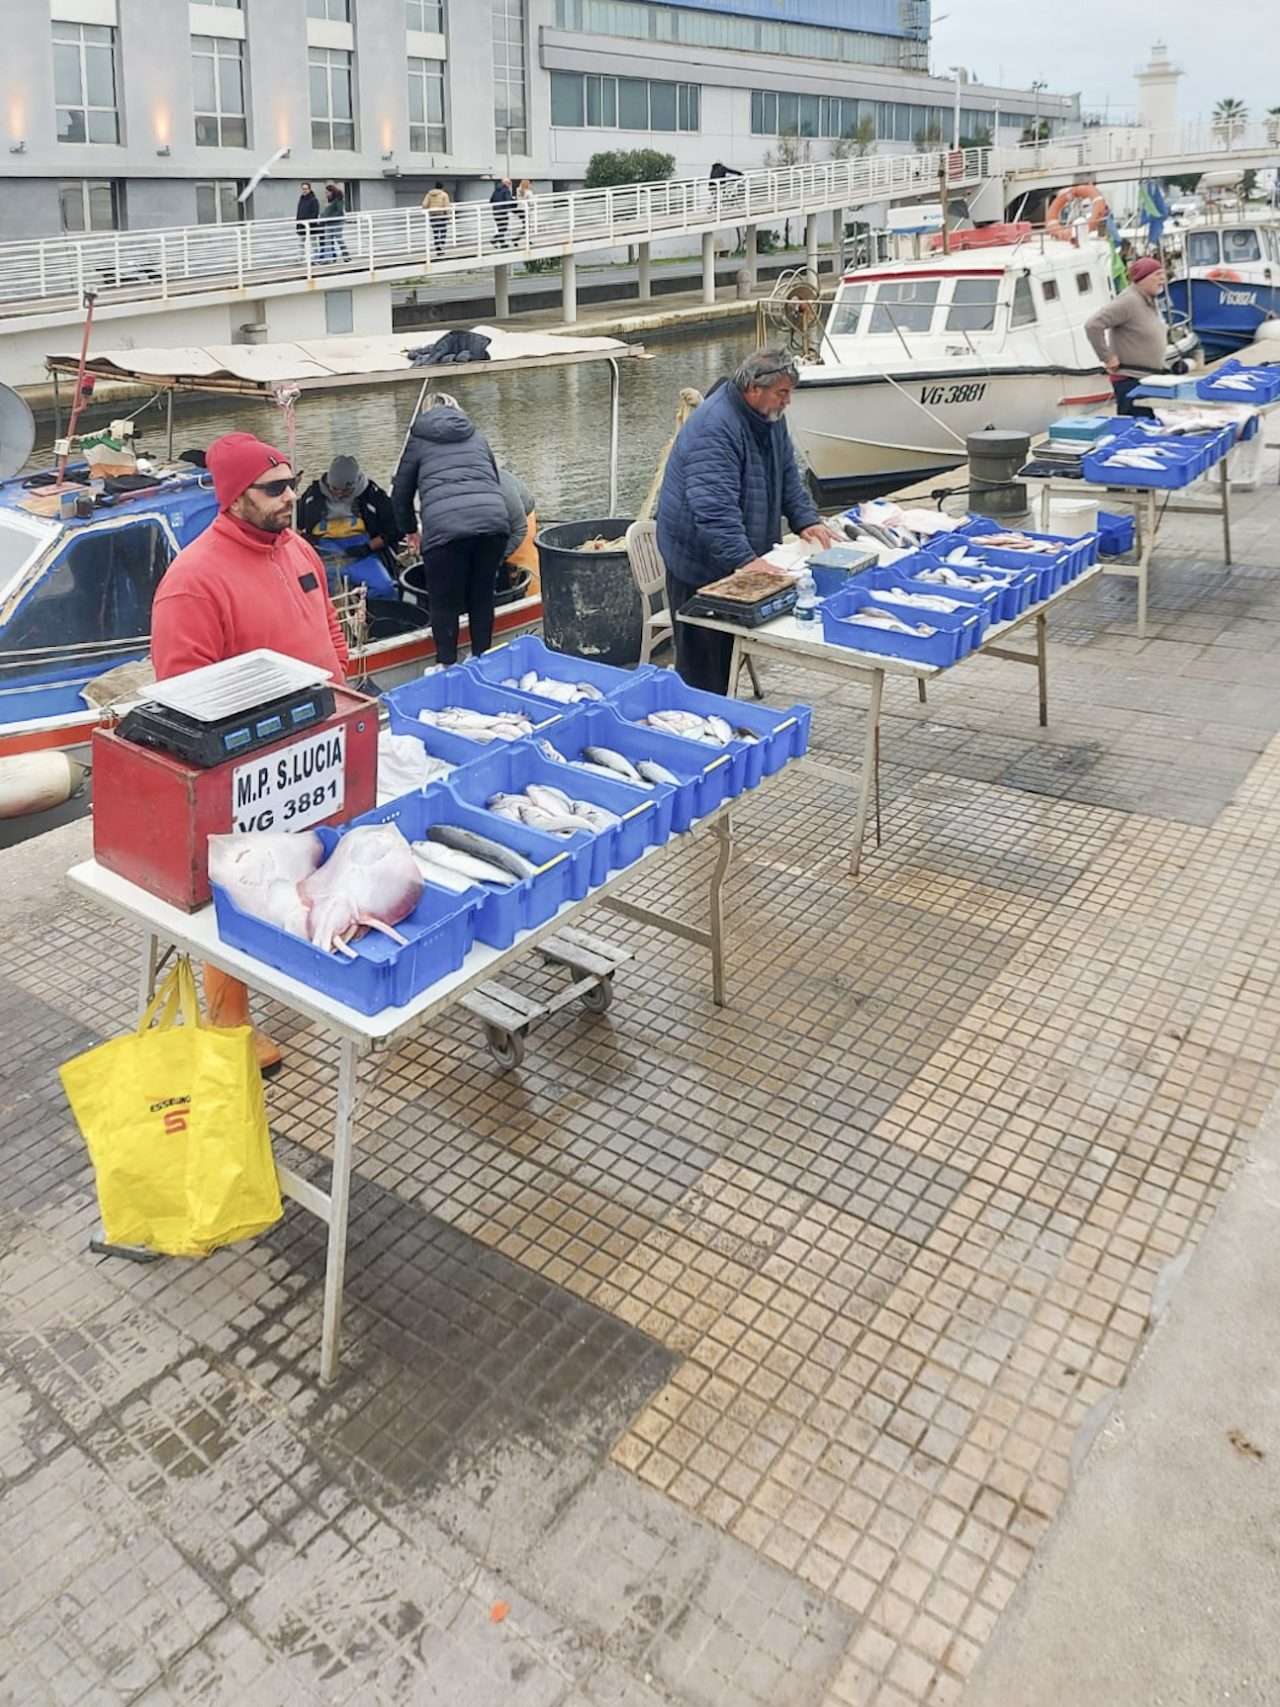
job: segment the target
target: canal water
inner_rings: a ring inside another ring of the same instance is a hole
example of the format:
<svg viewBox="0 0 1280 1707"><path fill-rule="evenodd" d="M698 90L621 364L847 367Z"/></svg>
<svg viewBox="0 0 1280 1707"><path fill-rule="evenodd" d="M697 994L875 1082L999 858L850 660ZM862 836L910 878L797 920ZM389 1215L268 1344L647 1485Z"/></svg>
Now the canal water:
<svg viewBox="0 0 1280 1707"><path fill-rule="evenodd" d="M513 469L534 491L540 520L606 517L608 510L609 371L604 363L529 371L451 376L447 367L436 370L435 388L449 391L487 437L499 462ZM687 336L655 343L645 359L620 363L619 514L633 515L649 487L663 447L673 431L682 386L706 391L716 379L732 371L754 346L754 327L746 321L711 337ZM421 371L407 382L303 394L296 407L297 455L306 482L325 472L334 453L356 454L369 476L389 488L424 375ZM274 403L179 398L175 404L175 451L204 446L224 431L246 430L284 447L286 430ZM163 453L165 442L163 401L137 417L141 448Z"/></svg>

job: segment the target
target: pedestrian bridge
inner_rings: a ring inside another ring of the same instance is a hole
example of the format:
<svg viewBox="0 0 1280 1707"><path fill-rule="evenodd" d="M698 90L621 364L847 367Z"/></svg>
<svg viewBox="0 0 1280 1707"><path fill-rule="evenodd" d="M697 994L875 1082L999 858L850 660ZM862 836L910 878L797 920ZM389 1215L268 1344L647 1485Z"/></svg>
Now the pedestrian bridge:
<svg viewBox="0 0 1280 1707"><path fill-rule="evenodd" d="M311 242L304 242L292 219L69 236L0 245L0 332L67 323L68 312L79 316L87 292L94 292L99 317L118 305L157 312L236 297L257 300L372 281L389 284L556 256L565 260L566 320L574 318L572 259L578 254L640 244L643 296L650 240L686 234L708 239L727 226L754 229L758 224L922 195L937 198L941 172L954 191L977 186L988 174L986 150L941 153L884 155L758 171L712 183L703 178L540 195L501 214L486 201L456 203L435 220L419 207L348 214L331 240L327 222L317 222ZM809 226L809 248L816 251L816 230Z"/></svg>
<svg viewBox="0 0 1280 1707"><path fill-rule="evenodd" d="M1181 127L1164 131L1133 127L1087 129L1078 136L992 153L993 168L1005 176L1010 195L1086 181L1100 184L1175 176L1263 169L1280 165L1280 124L1269 122Z"/></svg>

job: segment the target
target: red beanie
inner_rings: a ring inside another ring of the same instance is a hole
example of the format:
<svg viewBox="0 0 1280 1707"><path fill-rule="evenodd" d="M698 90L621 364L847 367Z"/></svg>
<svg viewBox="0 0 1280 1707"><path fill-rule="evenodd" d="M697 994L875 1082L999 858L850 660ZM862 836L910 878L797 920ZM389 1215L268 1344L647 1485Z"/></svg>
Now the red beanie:
<svg viewBox="0 0 1280 1707"><path fill-rule="evenodd" d="M287 457L248 432L231 432L212 442L206 451L206 465L212 477L219 508L225 511L264 473L271 469L291 466Z"/></svg>
<svg viewBox="0 0 1280 1707"><path fill-rule="evenodd" d="M1132 263L1128 270L1128 275L1131 282L1136 284L1145 278L1162 269L1161 263L1155 258L1149 256L1140 258Z"/></svg>

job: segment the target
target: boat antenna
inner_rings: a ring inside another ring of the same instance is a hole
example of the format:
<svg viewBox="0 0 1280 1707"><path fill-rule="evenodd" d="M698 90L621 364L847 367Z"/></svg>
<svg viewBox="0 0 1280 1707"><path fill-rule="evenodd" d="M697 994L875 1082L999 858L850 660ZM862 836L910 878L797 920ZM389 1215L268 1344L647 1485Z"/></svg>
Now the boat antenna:
<svg viewBox="0 0 1280 1707"><path fill-rule="evenodd" d="M59 454L56 466L56 471L59 482L63 480L74 440L76 427L84 405L88 351L92 327L96 292L90 289L84 292L84 304L86 312L75 386L66 435L62 442L63 448Z"/></svg>

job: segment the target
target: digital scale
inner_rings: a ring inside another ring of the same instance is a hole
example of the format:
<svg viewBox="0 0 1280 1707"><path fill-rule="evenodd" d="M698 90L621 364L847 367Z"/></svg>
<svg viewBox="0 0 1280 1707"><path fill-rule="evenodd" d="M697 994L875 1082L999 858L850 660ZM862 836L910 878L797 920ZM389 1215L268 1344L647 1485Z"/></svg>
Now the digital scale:
<svg viewBox="0 0 1280 1707"><path fill-rule="evenodd" d="M302 831L320 824L340 824L374 807L376 796L378 702L330 681L326 672L269 650L258 650L153 685L145 702L131 708L117 727L95 729L92 744L95 795L93 821L95 858L103 865L187 912L208 901L207 836L234 831Z"/></svg>
<svg viewBox="0 0 1280 1707"><path fill-rule="evenodd" d="M758 627L795 607L797 592L793 581L780 581L778 576L755 570L741 570L721 580L702 587L678 614L729 622L745 627Z"/></svg>

